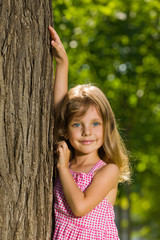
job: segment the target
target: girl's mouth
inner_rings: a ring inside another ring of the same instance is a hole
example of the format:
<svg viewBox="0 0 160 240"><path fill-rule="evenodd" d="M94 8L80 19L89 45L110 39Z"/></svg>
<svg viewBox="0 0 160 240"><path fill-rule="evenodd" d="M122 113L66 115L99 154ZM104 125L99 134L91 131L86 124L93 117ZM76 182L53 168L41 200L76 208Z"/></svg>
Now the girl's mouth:
<svg viewBox="0 0 160 240"><path fill-rule="evenodd" d="M81 141L80 140L81 144L88 145L93 143L95 141L93 140L83 140L85 141Z"/></svg>

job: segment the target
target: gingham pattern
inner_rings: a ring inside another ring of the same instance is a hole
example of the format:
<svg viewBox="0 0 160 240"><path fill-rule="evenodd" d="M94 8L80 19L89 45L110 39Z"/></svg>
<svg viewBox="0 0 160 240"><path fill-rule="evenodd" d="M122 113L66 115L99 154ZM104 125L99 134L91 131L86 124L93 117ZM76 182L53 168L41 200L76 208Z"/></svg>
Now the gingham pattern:
<svg viewBox="0 0 160 240"><path fill-rule="evenodd" d="M61 183L58 176L55 186L54 190L55 202L54 206L56 223L55 224L55 231L54 235L53 240L65 240L69 239L74 240L90 240L88 239L95 240L119 240L117 229L114 220L115 219L113 206L105 199L89 213L82 217L75 217L72 212L65 198L62 190ZM99 160L88 173L78 173L74 172L70 169L73 177L78 187L83 191L88 187L91 182L94 175L94 171L98 169L106 164L101 160Z"/></svg>

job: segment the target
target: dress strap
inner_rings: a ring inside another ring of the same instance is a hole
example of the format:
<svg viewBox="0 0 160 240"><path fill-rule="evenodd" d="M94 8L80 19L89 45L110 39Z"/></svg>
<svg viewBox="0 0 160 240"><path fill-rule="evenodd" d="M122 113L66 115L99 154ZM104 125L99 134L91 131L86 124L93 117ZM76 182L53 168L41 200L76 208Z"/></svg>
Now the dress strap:
<svg viewBox="0 0 160 240"><path fill-rule="evenodd" d="M89 170L91 171L87 172L93 174L95 171L103 166L107 165L106 164L104 161L100 160Z"/></svg>

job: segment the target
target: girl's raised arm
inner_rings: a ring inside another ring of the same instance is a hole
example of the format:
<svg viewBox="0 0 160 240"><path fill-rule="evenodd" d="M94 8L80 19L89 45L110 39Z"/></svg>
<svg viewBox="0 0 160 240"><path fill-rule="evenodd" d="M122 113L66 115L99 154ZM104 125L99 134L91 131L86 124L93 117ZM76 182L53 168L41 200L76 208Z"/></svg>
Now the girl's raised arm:
<svg viewBox="0 0 160 240"><path fill-rule="evenodd" d="M56 63L56 68L54 86L54 103L55 113L58 113L58 111L60 108L62 102L68 91L68 58L64 48L58 35L54 29L50 26L49 27L50 34L52 39L51 44L53 47L53 55L55 59Z"/></svg>

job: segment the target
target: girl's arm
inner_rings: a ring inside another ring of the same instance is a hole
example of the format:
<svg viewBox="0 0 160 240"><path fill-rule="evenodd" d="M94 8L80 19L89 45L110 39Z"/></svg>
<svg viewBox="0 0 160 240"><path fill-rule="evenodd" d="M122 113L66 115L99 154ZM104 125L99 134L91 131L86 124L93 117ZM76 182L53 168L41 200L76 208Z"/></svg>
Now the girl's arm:
<svg viewBox="0 0 160 240"><path fill-rule="evenodd" d="M54 104L55 112L57 113L60 108L62 102L68 91L68 58L64 48L58 35L54 29L50 26L49 25L49 29L52 40L51 43L53 47L53 55L55 59L56 63L55 79L54 84Z"/></svg>
<svg viewBox="0 0 160 240"><path fill-rule="evenodd" d="M65 142L61 142L58 149L59 153L59 158L57 166L59 173L64 194L67 201L74 215L78 217L81 217L85 215L91 211L106 197L109 192L113 190L117 190L118 181L119 177L119 168L114 164L108 164L97 172L88 188L83 192L79 189L74 180L68 166L70 156L70 152L66 143Z"/></svg>

